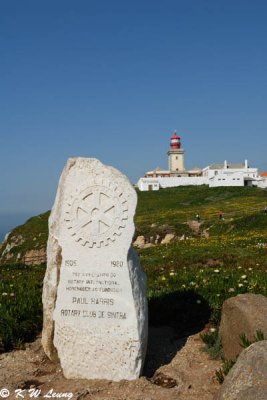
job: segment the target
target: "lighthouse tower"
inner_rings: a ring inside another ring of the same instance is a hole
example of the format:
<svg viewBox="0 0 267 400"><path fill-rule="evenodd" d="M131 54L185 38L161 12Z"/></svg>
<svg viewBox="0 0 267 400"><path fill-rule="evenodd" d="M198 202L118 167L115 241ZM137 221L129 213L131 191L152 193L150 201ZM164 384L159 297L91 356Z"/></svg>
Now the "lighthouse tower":
<svg viewBox="0 0 267 400"><path fill-rule="evenodd" d="M184 151L181 147L180 137L174 132L171 138L170 145L170 149L167 154L168 154L168 162L170 174L172 176L188 176L188 175L185 170L184 163Z"/></svg>

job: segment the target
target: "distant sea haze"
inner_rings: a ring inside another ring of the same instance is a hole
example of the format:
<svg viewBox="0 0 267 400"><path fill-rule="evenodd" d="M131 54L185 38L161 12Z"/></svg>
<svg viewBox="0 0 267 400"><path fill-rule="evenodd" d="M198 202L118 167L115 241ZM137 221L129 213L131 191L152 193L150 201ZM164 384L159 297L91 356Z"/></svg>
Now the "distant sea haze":
<svg viewBox="0 0 267 400"><path fill-rule="evenodd" d="M11 231L13 229L5 229L1 227L0 232L0 243L3 241L7 233Z"/></svg>
<svg viewBox="0 0 267 400"><path fill-rule="evenodd" d="M0 242L2 242L6 234L19 225L23 224L28 219L33 216L39 214L37 213L33 213L29 212L27 213L19 213L21 214L15 213L0 213Z"/></svg>
<svg viewBox="0 0 267 400"><path fill-rule="evenodd" d="M4 231L0 231L0 241L1 243L4 239L6 232Z"/></svg>

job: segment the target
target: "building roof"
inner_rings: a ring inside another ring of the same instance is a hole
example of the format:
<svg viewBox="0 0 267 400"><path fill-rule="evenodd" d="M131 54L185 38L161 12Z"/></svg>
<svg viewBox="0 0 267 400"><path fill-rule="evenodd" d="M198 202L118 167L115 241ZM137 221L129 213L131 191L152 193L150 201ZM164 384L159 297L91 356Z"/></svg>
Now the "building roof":
<svg viewBox="0 0 267 400"><path fill-rule="evenodd" d="M267 172L263 172L258 175L262 177L267 177Z"/></svg>
<svg viewBox="0 0 267 400"><path fill-rule="evenodd" d="M199 172L197 171L202 171L202 168L198 167L193 167L193 168L187 171L188 172L197 172L195 171Z"/></svg>
<svg viewBox="0 0 267 400"><path fill-rule="evenodd" d="M236 169L245 168L245 164L243 163L227 163L227 167L230 169ZM214 163L209 166L210 169L223 169L224 167L224 163Z"/></svg>
<svg viewBox="0 0 267 400"><path fill-rule="evenodd" d="M156 167L155 169L151 171L147 171L146 174L151 174L160 173L164 173L166 174L171 172L168 170L164 170L160 167Z"/></svg>

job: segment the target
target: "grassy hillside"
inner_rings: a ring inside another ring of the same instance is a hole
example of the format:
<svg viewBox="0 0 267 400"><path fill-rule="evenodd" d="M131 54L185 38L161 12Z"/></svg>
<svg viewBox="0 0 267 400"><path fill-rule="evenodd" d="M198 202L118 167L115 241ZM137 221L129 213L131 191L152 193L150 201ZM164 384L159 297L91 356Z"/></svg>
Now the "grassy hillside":
<svg viewBox="0 0 267 400"><path fill-rule="evenodd" d="M45 270L45 265L32 268L28 266L20 265L8 266L0 266L0 274L1 278L0 283L0 352L9 350L15 347L20 347L23 342L32 340L41 329L42 325L42 283Z"/></svg>
<svg viewBox="0 0 267 400"><path fill-rule="evenodd" d="M225 221L223 225L225 233L230 228L231 223L238 224L236 227L238 231L242 224L242 219L247 218L243 225L254 215L261 214L264 208L267 204L267 192L263 189L244 187L222 188L210 188L205 185L201 186L194 186L174 188L161 190L157 192L138 192L138 203L136 217L136 223L138 232L149 232L152 223L163 224L167 224L173 226L178 234L181 229L181 224L185 224L189 220L194 219L196 214L200 212L201 220L205 228L214 224L218 225L218 215L221 210L224 214ZM251 224L256 228L259 221Z"/></svg>
<svg viewBox="0 0 267 400"><path fill-rule="evenodd" d="M194 219L197 213L200 213L201 219L200 233L207 229L211 237L239 233L244 236L248 230L259 233L264 231L266 219L262 218L264 208L267 204L267 191L255 188L209 188L205 185L197 187L183 187L167 189L153 192L138 192L138 202L135 219L136 227L135 236L140 235L150 236L161 232L170 231L180 235L185 234L192 237L194 232L188 227L187 222ZM15 255L33 249L39 249L46 246L48 231L48 219L50 212L47 212L35 217L30 218L26 223L14 229L9 236L6 244L12 244L11 253ZM219 221L218 215L221 210L224 214L224 221Z"/></svg>
<svg viewBox="0 0 267 400"><path fill-rule="evenodd" d="M174 292L180 297L181 293L192 293L197 296L198 304L208 304L210 315L215 323L219 321L221 306L224 300L239 293L249 292L267 294L267 215L263 211L267 203L267 191L255 188L212 188L202 187L187 187L164 190L157 192L147 192L139 193L139 201L136 219L138 230L149 236L163 224L168 224L169 229L174 230L178 235L187 232L189 239L172 243L168 245L161 245L146 249L138 250L141 260L148 277L149 297L153 299L171 296L172 301L163 306L162 313L171 312L173 316L177 310L173 296ZM201 219L200 231L188 233L186 222L195 218L196 213L200 213ZM224 219L220 221L219 216L221 210L224 214ZM202 237L203 230L208 233L208 237Z"/></svg>
<svg viewBox="0 0 267 400"><path fill-rule="evenodd" d="M50 214L50 211L31 218L27 220L24 224L19 226L12 230L8 236L7 240L0 247L0 264L13 264L17 262L21 262L23 259L23 257L28 250L38 250L42 248L46 248L46 246L48 235L48 218Z"/></svg>
<svg viewBox="0 0 267 400"><path fill-rule="evenodd" d="M138 203L136 217L136 234L148 237L173 232L179 237L183 236L186 240L178 240L168 245L157 245L150 248L137 250L148 278L148 293L150 301L150 322L154 324L159 323L173 324L176 329L188 329L190 324L205 323L209 318L218 323L222 303L227 298L243 292L261 293L267 296L267 215L262 211L267 204L267 191L255 188L211 188L203 187L184 187L161 190L157 192L138 192ZM35 267L5 265L0 268L1 277L0 290L0 346L7 349L30 337L41 328L41 289L45 266ZM11 250L15 255L26 250L45 246L47 238L47 221L49 212L32 218L12 232L8 239L8 243L16 244ZM198 212L202 218L199 233L191 229L187 223L194 219ZM224 214L224 219L220 220L218 216L221 210ZM16 324L17 320L21 321L20 325Z"/></svg>

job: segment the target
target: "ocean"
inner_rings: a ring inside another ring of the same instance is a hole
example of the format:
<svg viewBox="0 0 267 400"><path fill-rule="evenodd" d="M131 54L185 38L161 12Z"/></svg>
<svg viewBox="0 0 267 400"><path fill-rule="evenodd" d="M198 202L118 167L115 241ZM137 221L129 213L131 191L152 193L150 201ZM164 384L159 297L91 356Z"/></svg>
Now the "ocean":
<svg viewBox="0 0 267 400"><path fill-rule="evenodd" d="M0 231L0 244L2 242L5 236L6 232L4 231Z"/></svg>
<svg viewBox="0 0 267 400"><path fill-rule="evenodd" d="M32 216L36 214L32 213L0 213L0 243L2 242L6 234L19 225L23 224L28 219Z"/></svg>

